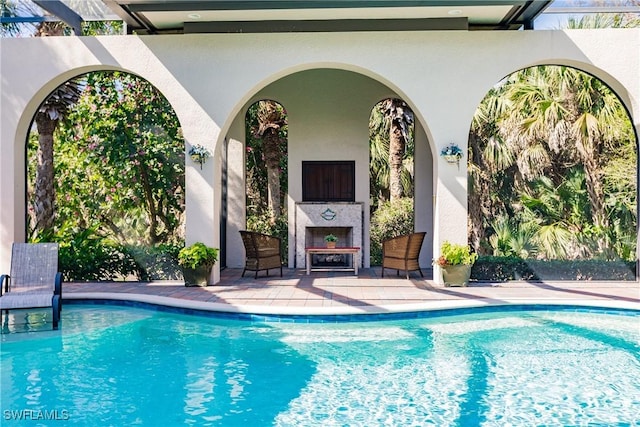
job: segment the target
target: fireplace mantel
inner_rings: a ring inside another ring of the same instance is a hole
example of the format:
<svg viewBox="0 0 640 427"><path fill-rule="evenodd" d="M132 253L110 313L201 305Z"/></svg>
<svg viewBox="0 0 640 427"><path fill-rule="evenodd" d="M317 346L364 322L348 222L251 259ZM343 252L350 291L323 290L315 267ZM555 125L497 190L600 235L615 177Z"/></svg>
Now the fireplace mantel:
<svg viewBox="0 0 640 427"><path fill-rule="evenodd" d="M295 218L295 256L296 268L301 268L305 267L305 245L307 228L312 227L322 227L326 228L339 227L348 227L352 228L352 239L351 246L363 247L363 203L359 202L300 202L296 203Z"/></svg>

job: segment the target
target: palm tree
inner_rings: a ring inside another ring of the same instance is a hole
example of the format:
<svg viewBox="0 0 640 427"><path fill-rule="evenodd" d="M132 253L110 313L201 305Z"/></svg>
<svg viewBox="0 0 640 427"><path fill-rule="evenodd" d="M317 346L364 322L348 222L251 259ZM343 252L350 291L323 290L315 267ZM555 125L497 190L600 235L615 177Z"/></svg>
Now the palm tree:
<svg viewBox="0 0 640 427"><path fill-rule="evenodd" d="M496 196L496 182L512 176L513 168L515 161L515 152L512 146L506 143L500 134L497 124L498 118L503 118L510 108L510 104L498 87L490 91L478 108L474 116L469 134L468 163L469 188L468 190L469 240L476 253L485 254L492 250L486 246L482 247L482 243L487 241L487 228L484 219L500 216L505 210L504 199Z"/></svg>
<svg viewBox="0 0 640 427"><path fill-rule="evenodd" d="M389 200L389 132L381 106L383 104L379 104L372 109L369 121L369 136L370 162L369 166L370 174L370 191L374 204L377 205Z"/></svg>
<svg viewBox="0 0 640 427"><path fill-rule="evenodd" d="M583 211L585 215L578 222L590 224L582 239L580 229L575 228L576 221L570 221L571 212L546 209L546 219L536 216L540 228L536 238L542 249L548 256L575 257L598 253L609 254L612 241L608 232L611 218L624 210L622 204L613 210L615 203L607 202L604 186L613 184L605 176L605 168L624 157L629 157L624 147L633 139L614 129L627 129L628 119L617 97L600 81L575 69L557 66L540 66L516 72L493 89L478 109L471 130L469 145L470 197L470 240L477 251L492 226L486 220L504 214L515 218L534 205L541 206L531 191L546 179L546 193L568 200L556 201L555 206L569 206L570 192L562 192L572 169L579 168L582 172L587 204ZM581 237L582 243L570 238L561 228L575 237ZM499 101L509 108L499 108ZM519 195L532 194L529 199ZM559 215L554 221L552 213Z"/></svg>
<svg viewBox="0 0 640 427"><path fill-rule="evenodd" d="M565 28L572 29L586 29L609 28L635 28L640 26L640 15L632 13L620 14L596 13L598 14L584 15L578 18L570 17ZM636 0L636 6L640 4L637 0Z"/></svg>
<svg viewBox="0 0 640 427"><path fill-rule="evenodd" d="M285 154L282 149L283 141L281 134L287 124L285 111L281 105L273 101L267 100L258 102L257 118L258 120L257 126L252 130L255 137L259 137L262 141L263 155L267 170L268 204L268 208L271 214L273 221L281 215L280 179L281 171L280 164L281 160Z"/></svg>
<svg viewBox="0 0 640 427"><path fill-rule="evenodd" d="M35 7L32 3L20 2L13 0L0 0L0 14L4 17L32 16L36 15ZM25 34L31 34L35 32L34 30L35 26L33 23L14 23L16 22L6 23L0 23L0 37L19 37Z"/></svg>
<svg viewBox="0 0 640 427"><path fill-rule="evenodd" d="M392 202L400 199L404 196L404 191L402 183L403 169L403 162L407 143L410 138L410 128L413 123L413 112L403 100L391 98L383 101L381 107L384 117L389 129L389 189L390 199Z"/></svg>
<svg viewBox="0 0 640 427"><path fill-rule="evenodd" d="M53 151L54 133L60 121L78 100L82 91L80 81L75 78L66 82L54 90L43 103L36 114L35 118L38 134L38 143L36 177L34 192L34 212L35 220L34 231L40 232L53 228L55 211L54 205L55 201L54 180L54 155Z"/></svg>
<svg viewBox="0 0 640 427"><path fill-rule="evenodd" d="M61 85L52 92L40 107L35 117L35 121L38 132L38 143L36 178L34 192L34 213L35 219L34 232L40 232L52 229L54 223L55 207L53 143L54 139L53 135L59 123L78 100L82 91L81 84L78 79L71 79ZM66 26L63 22L48 21L36 24L34 36L40 37L65 35Z"/></svg>
<svg viewBox="0 0 640 427"><path fill-rule="evenodd" d="M586 175L586 182L594 224L605 229L609 224L604 204L603 175L604 156L601 155L606 144L611 142L611 133L606 131L616 125L619 102L616 97L601 81L573 68L553 66L542 66L520 71L522 81L512 86L508 96L514 103L515 110L520 112L521 127L511 129L511 137L520 141L529 147L540 147L540 152L548 152L547 156L557 155L569 162L582 164ZM531 159L531 164L544 164L542 155Z"/></svg>

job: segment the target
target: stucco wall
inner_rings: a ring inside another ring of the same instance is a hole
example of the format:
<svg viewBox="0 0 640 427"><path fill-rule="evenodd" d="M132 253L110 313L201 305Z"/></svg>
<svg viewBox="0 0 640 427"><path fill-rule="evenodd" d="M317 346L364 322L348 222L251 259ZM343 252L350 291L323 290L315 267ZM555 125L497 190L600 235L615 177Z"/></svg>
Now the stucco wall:
<svg viewBox="0 0 640 427"><path fill-rule="evenodd" d="M216 150L216 155L201 169L187 161L187 242L198 240L219 246L219 207L220 147L228 131L249 100L270 84L303 70L330 68L348 70L366 76L392 90L411 105L434 153L452 141L465 148L472 114L487 90L505 75L527 66L548 63L573 65L599 77L615 90L629 110L635 127L639 128L638 100L640 96L640 30L617 30L488 32L403 32L283 34L213 34L207 35L79 37L16 39L2 39L1 58L0 202L0 271L8 271L11 242L24 240L24 146L28 127L37 107L52 89L70 77L86 71L101 69L122 69L142 76L158 87L173 105L183 128L187 144L202 144ZM452 167L435 154L431 169L434 179L433 254L443 239L466 242L466 166ZM305 128L291 127L291 135L302 142L313 129L314 141L319 141L318 131L309 125ZM360 133L350 129L350 141L358 140ZM344 154L354 154L350 145L345 147ZM359 187L358 198L365 193Z"/></svg>

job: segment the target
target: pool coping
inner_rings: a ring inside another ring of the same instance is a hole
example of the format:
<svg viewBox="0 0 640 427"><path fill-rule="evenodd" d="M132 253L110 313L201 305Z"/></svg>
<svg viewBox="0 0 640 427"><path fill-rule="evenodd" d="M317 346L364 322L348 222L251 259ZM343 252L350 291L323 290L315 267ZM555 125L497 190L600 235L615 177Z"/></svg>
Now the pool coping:
<svg viewBox="0 0 640 427"><path fill-rule="evenodd" d="M493 307L530 306L577 307L631 311L640 311L640 302L634 302L615 300L526 298L503 299L499 301L486 299L444 300L413 303L380 305L325 307L250 305L235 305L223 303L190 300L154 295L129 293L93 292L74 292L63 295L63 301L104 301L123 301L161 306L179 309L229 314L283 317L297 316L301 317L346 316L352 316L398 314Z"/></svg>

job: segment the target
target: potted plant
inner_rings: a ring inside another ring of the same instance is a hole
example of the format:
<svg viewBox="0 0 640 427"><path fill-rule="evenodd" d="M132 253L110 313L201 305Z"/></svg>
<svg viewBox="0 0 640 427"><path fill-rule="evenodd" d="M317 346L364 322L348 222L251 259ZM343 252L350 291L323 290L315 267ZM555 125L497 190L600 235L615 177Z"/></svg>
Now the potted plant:
<svg viewBox="0 0 640 427"><path fill-rule="evenodd" d="M332 234L329 234L324 237L324 238L327 248L335 248L338 240L338 237Z"/></svg>
<svg viewBox="0 0 640 427"><path fill-rule="evenodd" d="M211 154L207 148L201 145L197 144L190 148L189 154L193 162L200 164L201 170L203 165L207 159Z"/></svg>
<svg viewBox="0 0 640 427"><path fill-rule="evenodd" d="M441 269L445 286L467 286L471 275L471 268L477 258L477 254L471 252L469 246L465 245L456 244L446 241L441 244L440 256L435 262Z"/></svg>
<svg viewBox="0 0 640 427"><path fill-rule="evenodd" d="M218 249L209 247L200 242L198 242L181 249L178 254L178 263L182 268L185 281L185 286L207 286L211 272L213 266L217 260L218 256Z"/></svg>
<svg viewBox="0 0 640 427"><path fill-rule="evenodd" d="M463 155L463 150L456 145L452 143L441 150L441 156L449 163L459 163L459 162Z"/></svg>

